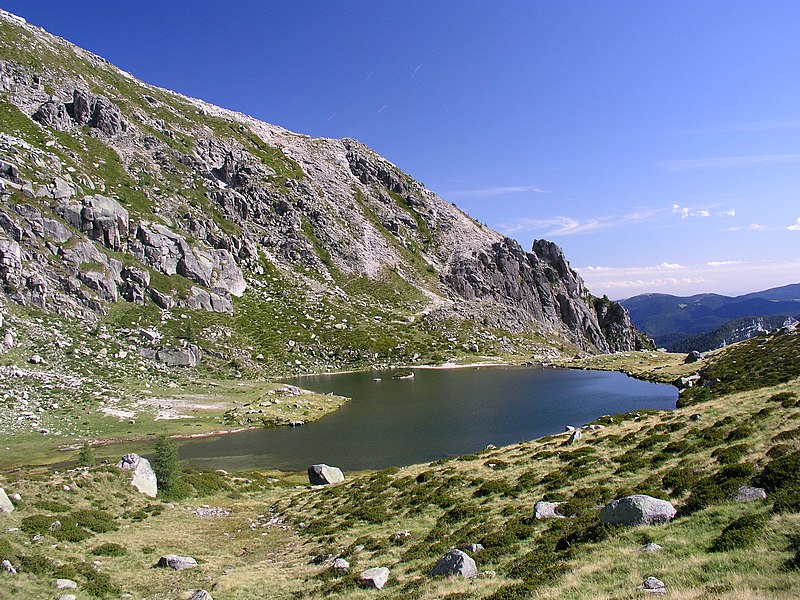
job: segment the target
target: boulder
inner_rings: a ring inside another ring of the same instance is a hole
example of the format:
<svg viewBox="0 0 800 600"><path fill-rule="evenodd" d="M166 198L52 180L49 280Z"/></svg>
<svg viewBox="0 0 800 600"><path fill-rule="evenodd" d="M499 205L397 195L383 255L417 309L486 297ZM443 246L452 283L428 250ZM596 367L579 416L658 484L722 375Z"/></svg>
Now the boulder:
<svg viewBox="0 0 800 600"><path fill-rule="evenodd" d="M684 364L689 364L694 363L700 360L701 356L700 352L696 351L692 351L686 356L684 360Z"/></svg>
<svg viewBox="0 0 800 600"><path fill-rule="evenodd" d="M158 360L169 366L194 367L200 362L202 353L199 347L193 344L189 344L184 348L163 349L158 351L156 355Z"/></svg>
<svg viewBox="0 0 800 600"><path fill-rule="evenodd" d="M334 467L323 464L316 464L308 467L308 477L311 485L325 485L338 483L344 481L344 476L342 472L338 467Z"/></svg>
<svg viewBox="0 0 800 600"><path fill-rule="evenodd" d="M170 554L160 557L155 567L166 568L170 568L176 570L182 570L197 567L198 565L196 560L193 557Z"/></svg>
<svg viewBox="0 0 800 600"><path fill-rule="evenodd" d="M604 523L634 526L645 525L655 525L668 522L674 518L676 510L670 502L645 495L631 495L613 501L604 507L600 513L600 520Z"/></svg>
<svg viewBox="0 0 800 600"><path fill-rule="evenodd" d="M77 583L70 579L64 579L60 578L56 580L55 585L57 589L77 589Z"/></svg>
<svg viewBox="0 0 800 600"><path fill-rule="evenodd" d="M213 598L209 592L203 589L197 589L188 600L213 600Z"/></svg>
<svg viewBox="0 0 800 600"><path fill-rule="evenodd" d="M472 578L476 577L478 573L475 561L464 552L455 548L441 557L434 568L430 573L431 576L459 576L467 578Z"/></svg>
<svg viewBox="0 0 800 600"><path fill-rule="evenodd" d="M656 578L651 576L646 578L642 584L637 588L645 593L656 594L666 594L666 585L660 580Z"/></svg>
<svg viewBox="0 0 800 600"><path fill-rule="evenodd" d="M7 495L3 488L0 488L0 512L5 513L9 513L13 511L14 507L11 501Z"/></svg>
<svg viewBox="0 0 800 600"><path fill-rule="evenodd" d="M332 568L336 570L348 570L350 567L350 562L343 558L338 558L333 561Z"/></svg>
<svg viewBox="0 0 800 600"><path fill-rule="evenodd" d="M658 544L651 542L641 547L639 551L643 553L654 553L661 552L663 548Z"/></svg>
<svg viewBox="0 0 800 600"><path fill-rule="evenodd" d="M15 569L11 563L6 559L4 559L0 564L2 565L2 569L8 573L14 575L18 574L17 573Z"/></svg>
<svg viewBox="0 0 800 600"><path fill-rule="evenodd" d="M565 518L565 517L557 512L557 507L563 502L557 502L537 501L534 506L534 517L538 520L546 519Z"/></svg>
<svg viewBox="0 0 800 600"><path fill-rule="evenodd" d="M154 498L157 494L157 478L148 460L134 453L130 453L123 456L117 464L118 468L122 469L133 470L133 475L131 485L144 494Z"/></svg>
<svg viewBox="0 0 800 600"><path fill-rule="evenodd" d="M63 594L59 596L57 600L76 600L76 596L73 594Z"/></svg>
<svg viewBox="0 0 800 600"><path fill-rule="evenodd" d="M388 581L390 570L385 567L375 567L361 572L359 577L363 581L365 586L376 589L382 589Z"/></svg>
<svg viewBox="0 0 800 600"><path fill-rule="evenodd" d="M566 443L567 445L571 445L573 444L582 437L582 433L580 430L576 429L571 434L568 439Z"/></svg>
<svg viewBox="0 0 800 600"><path fill-rule="evenodd" d="M765 489L760 487L740 486L735 496L733 496L733 500L737 502L748 502L760 500L764 500L768 497Z"/></svg>

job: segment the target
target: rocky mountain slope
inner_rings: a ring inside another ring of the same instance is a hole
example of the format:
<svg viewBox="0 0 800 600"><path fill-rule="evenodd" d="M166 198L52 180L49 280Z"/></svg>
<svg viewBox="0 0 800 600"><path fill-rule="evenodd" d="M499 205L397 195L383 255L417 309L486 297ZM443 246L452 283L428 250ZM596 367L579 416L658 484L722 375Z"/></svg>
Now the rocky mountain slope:
<svg viewBox="0 0 800 600"><path fill-rule="evenodd" d="M554 353L601 352L634 349L642 343L622 307L592 297L557 245L538 240L530 252L470 218L357 141L312 138L143 83L100 58L2 11L0 15L0 195L0 276L5 296L12 304L112 326L119 315L161 325L176 343L192 343L223 359L239 359L239 369L254 365L254 357L280 371L303 371L373 364L422 361L444 362L464 354L496 355L506 353L548 356Z"/></svg>
<svg viewBox="0 0 800 600"><path fill-rule="evenodd" d="M629 311L635 325L655 340L656 344L675 351L684 351L683 341L714 330L723 326L734 328L736 324L726 325L732 321L748 318L781 316L785 319L800 314L800 284L793 284L778 288L732 297L716 294L700 294L688 297L681 297L664 294L642 294L619 302ZM758 326L754 324L753 332L758 332Z"/></svg>

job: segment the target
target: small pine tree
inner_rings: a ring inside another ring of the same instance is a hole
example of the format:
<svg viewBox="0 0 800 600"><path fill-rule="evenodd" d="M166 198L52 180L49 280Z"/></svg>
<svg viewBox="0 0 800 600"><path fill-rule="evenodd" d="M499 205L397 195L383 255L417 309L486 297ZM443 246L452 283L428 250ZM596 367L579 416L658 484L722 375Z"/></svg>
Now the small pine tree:
<svg viewBox="0 0 800 600"><path fill-rule="evenodd" d="M163 433L158 439L155 446L155 452L153 464L153 469L157 478L158 494L166 497L175 496L182 487L180 484L180 465L177 448L173 440Z"/></svg>
<svg viewBox="0 0 800 600"><path fill-rule="evenodd" d="M96 461L93 449L87 440L81 448L79 452L78 461L80 465L87 466L91 466L95 465Z"/></svg>

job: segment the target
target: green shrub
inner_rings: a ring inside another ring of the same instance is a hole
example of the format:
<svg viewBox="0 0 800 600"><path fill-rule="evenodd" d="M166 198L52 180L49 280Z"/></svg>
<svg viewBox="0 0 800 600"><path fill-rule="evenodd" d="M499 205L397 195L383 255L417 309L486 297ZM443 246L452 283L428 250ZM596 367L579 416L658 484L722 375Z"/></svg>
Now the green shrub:
<svg viewBox="0 0 800 600"><path fill-rule="evenodd" d="M72 507L66 504L59 502L51 500L40 500L33 503L33 506L49 512L62 513L66 513L71 511Z"/></svg>
<svg viewBox="0 0 800 600"><path fill-rule="evenodd" d="M796 483L795 485L782 487L772 494L771 497L773 504L771 509L773 513L800 513L800 483Z"/></svg>
<svg viewBox="0 0 800 600"><path fill-rule="evenodd" d="M735 493L739 486L749 483L755 473L753 465L746 463L739 463L725 466L715 473L697 480L691 487L691 494L686 504L681 511L685 516L709 506L723 502Z"/></svg>
<svg viewBox="0 0 800 600"><path fill-rule="evenodd" d="M742 423L728 433L726 437L726 441L732 441L746 439L753 435L753 430L751 426L747 423Z"/></svg>
<svg viewBox="0 0 800 600"><path fill-rule="evenodd" d="M785 487L793 487L800 479L800 451L796 451L786 455L772 459L765 467L755 480L755 484L766 489L771 492L775 492Z"/></svg>
<svg viewBox="0 0 800 600"><path fill-rule="evenodd" d="M48 533L50 526L57 520L57 518L38 514L22 518L20 525L20 529L24 532L33 535L37 534L42 535Z"/></svg>
<svg viewBox="0 0 800 600"><path fill-rule="evenodd" d="M780 403L783 408L788 408L794 406L796 402L797 395L793 392L781 392L771 396L768 400L772 402Z"/></svg>
<svg viewBox="0 0 800 600"><path fill-rule="evenodd" d="M104 533L117 530L118 526L112 515L103 511L92 509L84 509L73 512L70 516L77 526L85 528L96 533Z"/></svg>
<svg viewBox="0 0 800 600"><path fill-rule="evenodd" d="M748 446L744 444L741 444L732 446L719 448L712 452L711 456L717 459L722 464L732 464L737 462L747 454L749 450Z"/></svg>
<svg viewBox="0 0 800 600"><path fill-rule="evenodd" d="M708 551L711 552L722 552L746 548L752 546L760 536L766 525L769 520L769 516L762 514L749 514L738 518L728 525L712 543Z"/></svg>
<svg viewBox="0 0 800 600"><path fill-rule="evenodd" d="M127 554L127 550L121 545L114 543L104 543L92 549L92 554L99 556L122 556Z"/></svg>
<svg viewBox="0 0 800 600"><path fill-rule="evenodd" d="M416 478L416 483L424 483L434 478L435 472L427 470L418 474Z"/></svg>
<svg viewBox="0 0 800 600"><path fill-rule="evenodd" d="M506 496L513 495L514 489L509 483L503 480L487 480L473 494L475 498L485 497L493 495L502 495Z"/></svg>

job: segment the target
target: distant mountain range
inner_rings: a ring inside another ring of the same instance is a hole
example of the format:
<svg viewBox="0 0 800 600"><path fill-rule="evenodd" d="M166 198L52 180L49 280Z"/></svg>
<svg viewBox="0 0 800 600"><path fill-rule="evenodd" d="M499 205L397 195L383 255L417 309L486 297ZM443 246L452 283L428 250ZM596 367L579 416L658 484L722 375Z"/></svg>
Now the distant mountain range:
<svg viewBox="0 0 800 600"><path fill-rule="evenodd" d="M701 294L685 297L662 294L643 294L619 302L628 310L634 325L656 341L657 345L673 351L709 350L752 337L762 331L771 329L800 318L800 284L792 284L734 297L715 294Z"/></svg>

